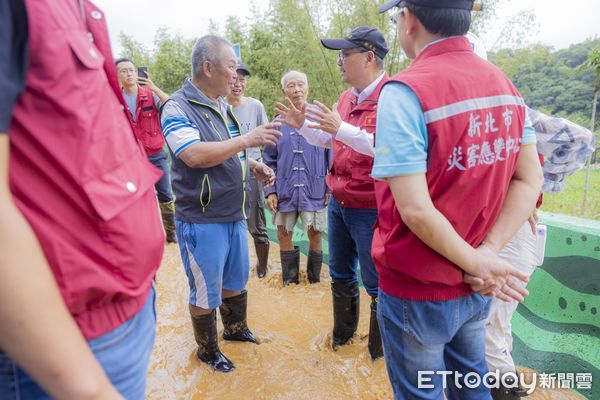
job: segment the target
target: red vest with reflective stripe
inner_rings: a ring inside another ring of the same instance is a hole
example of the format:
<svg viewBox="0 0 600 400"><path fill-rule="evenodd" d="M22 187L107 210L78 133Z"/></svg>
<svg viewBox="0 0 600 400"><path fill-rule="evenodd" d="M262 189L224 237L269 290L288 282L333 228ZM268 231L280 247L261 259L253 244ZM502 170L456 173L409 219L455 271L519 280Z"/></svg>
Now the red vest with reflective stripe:
<svg viewBox="0 0 600 400"><path fill-rule="evenodd" d="M152 91L139 85L136 102L137 106L135 112L136 117L133 123L134 131L136 136L143 146L148 156L155 154L163 150L165 140L160 125L158 111L154 102Z"/></svg>
<svg viewBox="0 0 600 400"><path fill-rule="evenodd" d="M515 87L499 69L475 55L465 37L447 39L429 46L416 59L411 66L391 79L405 84L415 92L423 108L428 136L428 157L426 178L430 195L435 206L450 222L459 235L475 248L480 244L498 217L518 158L524 124L525 112L523 101ZM379 272L380 287L387 293L399 297L414 300L442 301L470 294L470 288L464 283L462 270L429 247L411 232L401 219L387 182L377 181L378 226L373 236L372 256Z"/></svg>
<svg viewBox="0 0 600 400"><path fill-rule="evenodd" d="M9 133L10 148L9 181L14 201L34 231L56 280L66 305L87 339L95 338L115 328L136 314L144 305L163 252L164 236L153 186L162 174L152 166L136 141L124 109L119 101L121 91L118 85L103 14L92 3L84 2L87 21L83 22L77 3L71 0L26 0L29 25L29 66L25 90L15 107ZM88 30L93 34L94 43L89 39Z"/></svg>
<svg viewBox="0 0 600 400"><path fill-rule="evenodd" d="M374 181L370 176L373 165L373 158L357 152L342 142L333 140L334 154L333 164L327 179L327 184L333 196L343 207L356 208L376 208ZM350 89L343 92L338 101L338 111L343 121L371 133L375 134L375 130L378 98L381 88L388 80L387 73L371 95L358 105L356 97Z"/></svg>

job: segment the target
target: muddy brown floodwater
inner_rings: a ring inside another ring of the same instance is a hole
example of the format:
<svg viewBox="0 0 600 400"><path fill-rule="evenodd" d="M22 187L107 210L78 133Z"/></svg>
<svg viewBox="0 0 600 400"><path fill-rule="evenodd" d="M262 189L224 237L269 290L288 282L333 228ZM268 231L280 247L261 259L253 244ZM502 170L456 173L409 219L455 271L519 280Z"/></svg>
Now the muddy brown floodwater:
<svg viewBox="0 0 600 400"><path fill-rule="evenodd" d="M307 285L305 272L305 256L301 257L301 284L282 288L278 246L272 242L268 276L260 281L252 268L248 285L249 303L248 315L249 325L259 340L259 345L219 340L221 350L236 364L236 371L227 374L211 372L211 368L195 359L196 348L187 307L189 291L176 243L167 246L161 267L157 276L158 297L157 301L158 323L157 337L148 375L147 399L247 400L252 399L276 400L281 399L302 400L393 399L383 359L372 362L366 349L370 298L365 292L361 291L361 317L358 330L350 345L343 346L335 352L331 350L331 335L332 321L330 283L327 267L323 267L321 284ZM538 389L527 400L558 399L582 399L576 393L567 391L545 391ZM255 264L255 258L251 247L251 265ZM223 327L219 320L219 338Z"/></svg>

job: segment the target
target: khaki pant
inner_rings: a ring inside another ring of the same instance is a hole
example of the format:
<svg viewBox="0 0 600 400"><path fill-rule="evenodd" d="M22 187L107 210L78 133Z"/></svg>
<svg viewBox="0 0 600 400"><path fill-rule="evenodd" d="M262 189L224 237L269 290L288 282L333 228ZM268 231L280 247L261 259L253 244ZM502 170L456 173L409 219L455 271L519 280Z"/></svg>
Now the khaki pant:
<svg viewBox="0 0 600 400"><path fill-rule="evenodd" d="M249 179L250 189L250 214L247 221L249 231L253 238L255 243L269 244L269 239L266 227L266 220L264 206L264 197L263 186L252 174Z"/></svg>
<svg viewBox="0 0 600 400"><path fill-rule="evenodd" d="M327 206L317 211L303 211L299 212L295 211L287 212L276 212L273 216L273 224L277 226L284 226L287 232L292 232L299 217L302 222L303 231L307 231L309 227L312 227L315 232L324 232L327 228Z"/></svg>
<svg viewBox="0 0 600 400"><path fill-rule="evenodd" d="M492 301L489 315L485 325L486 331L486 359L490 371L498 370L502 373L515 372L515 365L511 355L513 339L511 329L511 319L518 305L518 301L512 300L508 303L494 297ZM499 256L530 277L536 267L536 237L532 232L529 222L526 222L501 251Z"/></svg>

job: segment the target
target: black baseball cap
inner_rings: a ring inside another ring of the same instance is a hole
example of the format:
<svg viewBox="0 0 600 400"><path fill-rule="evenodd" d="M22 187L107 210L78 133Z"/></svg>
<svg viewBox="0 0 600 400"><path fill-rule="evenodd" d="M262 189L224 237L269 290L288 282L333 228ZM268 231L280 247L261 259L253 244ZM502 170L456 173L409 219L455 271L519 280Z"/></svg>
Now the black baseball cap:
<svg viewBox="0 0 600 400"><path fill-rule="evenodd" d="M375 55L382 59L385 57L388 52L386 41L381 31L377 29L366 26L361 26L351 31L345 38L331 38L321 39L321 42L324 47L329 49L336 50L355 48L361 47L369 51L373 51Z"/></svg>
<svg viewBox="0 0 600 400"><path fill-rule="evenodd" d="M248 68L244 63L239 60L238 61L238 65L237 63L236 71L241 71L245 73L245 75L249 76L250 74L250 72Z"/></svg>
<svg viewBox="0 0 600 400"><path fill-rule="evenodd" d="M390 9L397 6L402 6L407 3L413 4L417 6L433 8L443 8L460 9L469 10L480 9L480 7L474 7L474 0L393 0L385 3L377 9L380 14Z"/></svg>

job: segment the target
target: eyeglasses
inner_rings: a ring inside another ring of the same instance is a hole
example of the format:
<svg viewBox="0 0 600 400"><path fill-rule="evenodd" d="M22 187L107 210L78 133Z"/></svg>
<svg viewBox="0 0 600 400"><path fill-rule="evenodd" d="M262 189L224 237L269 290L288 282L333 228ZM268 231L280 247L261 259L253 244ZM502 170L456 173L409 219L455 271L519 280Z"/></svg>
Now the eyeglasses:
<svg viewBox="0 0 600 400"><path fill-rule="evenodd" d="M400 16L404 16L404 7L397 7L395 12L390 16L390 22L395 25L399 24L398 23L398 20Z"/></svg>
<svg viewBox="0 0 600 400"><path fill-rule="evenodd" d="M340 51L338 57L338 61L343 62L351 55L353 54L364 53L368 52L370 50L366 50L360 49L362 50L354 51L349 51L343 52L345 51Z"/></svg>

